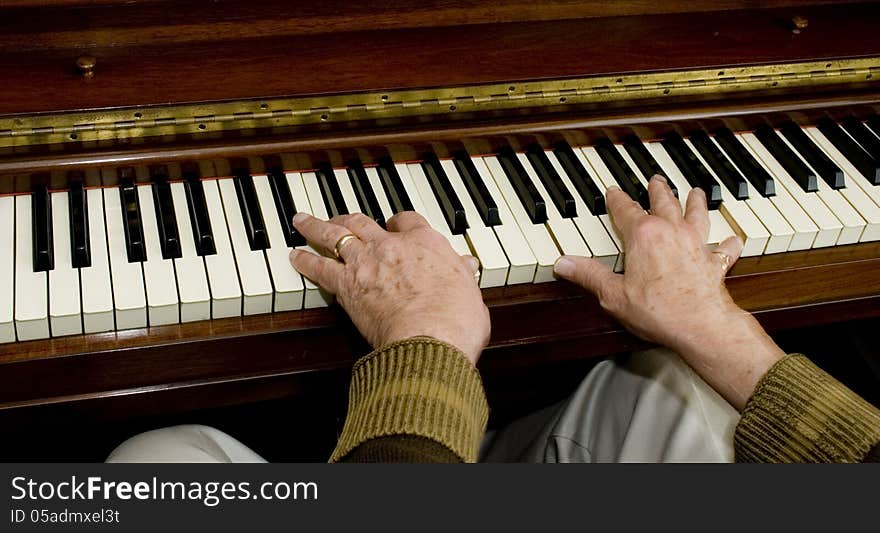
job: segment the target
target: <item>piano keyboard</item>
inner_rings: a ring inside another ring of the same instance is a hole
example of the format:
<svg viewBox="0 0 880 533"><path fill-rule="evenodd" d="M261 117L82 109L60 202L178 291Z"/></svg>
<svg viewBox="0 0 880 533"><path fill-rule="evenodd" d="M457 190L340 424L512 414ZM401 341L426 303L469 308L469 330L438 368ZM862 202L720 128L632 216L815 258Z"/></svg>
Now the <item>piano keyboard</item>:
<svg viewBox="0 0 880 533"><path fill-rule="evenodd" d="M589 146L529 146L520 152L508 147L490 155L458 152L448 159L429 154L420 161L382 160L368 167L353 159L344 169L322 164L313 169L290 171L277 167L261 175L222 164L215 168L202 164L201 175L183 172L181 180L169 180L167 172L153 168L148 180L135 179L148 169L120 169L118 188L86 188L74 182L68 190L36 189L32 194L0 197L0 343L327 306L332 299L288 266L289 249L309 247L292 226L292 215L301 210L322 218L361 211L382 225L397 212L415 209L462 254L474 254L481 262L480 287L551 281L554 261L563 253L594 257L619 271L623 269L622 245L605 207L605 191L617 185L648 210L647 182L655 172L666 176L683 205L691 188L700 187L707 195L711 221L710 245L737 233L744 241L743 257L880 240L880 121L875 117L864 121L853 118L837 123L827 119L805 128L790 122L738 134L726 129L644 140L629 136L620 145L606 139Z"/></svg>

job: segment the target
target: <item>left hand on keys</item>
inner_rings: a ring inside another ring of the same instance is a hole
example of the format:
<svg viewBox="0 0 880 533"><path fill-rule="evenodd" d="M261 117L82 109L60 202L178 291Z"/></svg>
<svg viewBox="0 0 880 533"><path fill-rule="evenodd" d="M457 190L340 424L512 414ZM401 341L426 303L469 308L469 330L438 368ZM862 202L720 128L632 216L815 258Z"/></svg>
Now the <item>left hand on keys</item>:
<svg viewBox="0 0 880 533"><path fill-rule="evenodd" d="M488 342L490 331L489 314L475 279L479 263L473 256L459 256L441 234L432 229L421 215L414 212L401 212L387 221L388 232L363 214L341 215L326 222L300 212L294 219L295 226L312 246L332 257L326 257L299 250L291 251L291 262L296 270L335 296L366 340L375 348L415 336L429 336L456 346L474 365Z"/></svg>

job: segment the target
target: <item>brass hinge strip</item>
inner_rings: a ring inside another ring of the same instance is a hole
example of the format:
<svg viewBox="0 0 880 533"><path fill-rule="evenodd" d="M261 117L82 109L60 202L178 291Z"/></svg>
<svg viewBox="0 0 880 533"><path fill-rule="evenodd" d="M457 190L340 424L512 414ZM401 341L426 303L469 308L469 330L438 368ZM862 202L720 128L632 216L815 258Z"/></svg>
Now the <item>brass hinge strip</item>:
<svg viewBox="0 0 880 533"><path fill-rule="evenodd" d="M710 95L719 97L752 91L774 92L799 87L816 87L829 84L874 83L880 80L880 57L841 60L737 67L730 69L711 69L521 82L502 84L405 90L323 96L236 101L23 116L0 118L0 147L71 142L98 142L118 139L185 134L210 135L223 130L248 130L322 123L401 118L416 115L432 115L523 108L630 102L651 99Z"/></svg>

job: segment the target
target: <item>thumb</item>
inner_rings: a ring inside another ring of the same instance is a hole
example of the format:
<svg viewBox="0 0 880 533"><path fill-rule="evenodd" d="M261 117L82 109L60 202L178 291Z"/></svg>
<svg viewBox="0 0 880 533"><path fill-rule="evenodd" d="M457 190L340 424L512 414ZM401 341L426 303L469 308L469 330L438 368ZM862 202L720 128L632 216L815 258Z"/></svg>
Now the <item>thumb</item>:
<svg viewBox="0 0 880 533"><path fill-rule="evenodd" d="M557 276L580 285L602 299L604 295L608 295L610 290L620 282L617 275L609 267L594 259L577 256L563 256L558 259L554 266L554 271Z"/></svg>
<svg viewBox="0 0 880 533"><path fill-rule="evenodd" d="M726 239L715 248L712 252L718 259L721 264L722 272L722 277L727 273L740 256L743 248L743 242L741 238L737 236L731 236Z"/></svg>

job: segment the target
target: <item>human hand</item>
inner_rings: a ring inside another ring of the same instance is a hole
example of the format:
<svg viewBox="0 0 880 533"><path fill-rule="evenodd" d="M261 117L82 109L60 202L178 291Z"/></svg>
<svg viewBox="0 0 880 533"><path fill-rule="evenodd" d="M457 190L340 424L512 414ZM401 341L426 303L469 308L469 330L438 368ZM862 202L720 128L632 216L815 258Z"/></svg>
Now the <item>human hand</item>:
<svg viewBox="0 0 880 533"><path fill-rule="evenodd" d="M375 349L393 342L416 336L429 336L456 346L474 365L488 342L490 331L489 314L475 278L479 263L473 256L459 256L440 233L434 231L420 215L414 212L402 212L387 220L388 231L384 230L371 219L362 214L342 215L325 222L301 212L294 217L294 225L315 248L334 256L336 245L344 235L351 234L358 238L346 240L339 251L342 261L297 250L291 251L291 263L297 271L334 295L360 332Z"/></svg>
<svg viewBox="0 0 880 533"><path fill-rule="evenodd" d="M740 407L751 393L757 380L783 354L751 316L737 307L724 286L724 276L741 254L742 242L737 236L728 238L712 251L705 245L709 231L709 221L705 195L701 189L695 187L689 194L684 215L664 177L654 175L648 185L652 213L647 213L625 193L616 187L609 188L606 195L606 205L624 244L626 268L624 274L615 274L606 266L592 259L566 256L556 262L555 271L558 276L579 284L595 294L603 308L639 337L667 346L676 351L735 406Z"/></svg>

